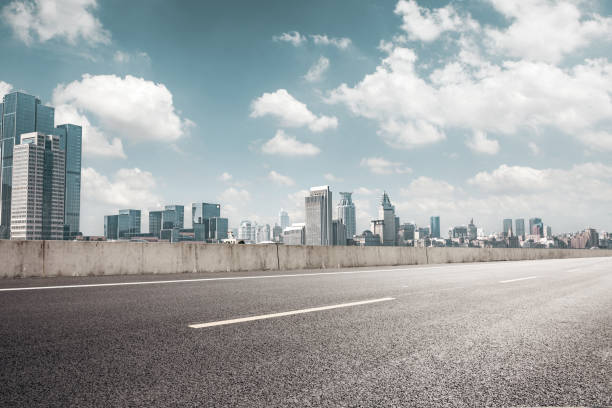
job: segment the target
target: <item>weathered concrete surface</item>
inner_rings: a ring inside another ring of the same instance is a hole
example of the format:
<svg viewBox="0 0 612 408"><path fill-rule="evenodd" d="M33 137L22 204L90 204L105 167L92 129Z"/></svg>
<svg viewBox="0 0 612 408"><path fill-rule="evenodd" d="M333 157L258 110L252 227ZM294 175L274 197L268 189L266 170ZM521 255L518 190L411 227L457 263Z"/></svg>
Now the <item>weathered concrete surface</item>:
<svg viewBox="0 0 612 408"><path fill-rule="evenodd" d="M571 258L612 256L612 250L513 249L374 247L327 247L268 245L227 245L192 243L71 242L67 241L12 241L0 240L0 277L6 278L21 277L35 277L146 274L209 272L232 272L266 270L284 270L430 264Z"/></svg>

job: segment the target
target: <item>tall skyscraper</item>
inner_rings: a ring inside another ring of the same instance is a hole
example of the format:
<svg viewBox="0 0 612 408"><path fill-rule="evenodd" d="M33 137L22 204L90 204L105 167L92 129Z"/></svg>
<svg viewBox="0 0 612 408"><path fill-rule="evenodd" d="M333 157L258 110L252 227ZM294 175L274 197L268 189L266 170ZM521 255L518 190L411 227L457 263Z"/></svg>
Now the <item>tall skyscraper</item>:
<svg viewBox="0 0 612 408"><path fill-rule="evenodd" d="M288 213L282 209L281 208L279 215L279 223L282 230L283 230L289 226L290 226L290 219Z"/></svg>
<svg viewBox="0 0 612 408"><path fill-rule="evenodd" d="M347 246L347 240L346 227L341 220L332 220L332 245L337 246Z"/></svg>
<svg viewBox="0 0 612 408"><path fill-rule="evenodd" d="M59 136L34 132L20 134L20 143L13 147L12 168L11 238L29 240L56 240L63 239L64 231L65 156L64 152L60 147Z"/></svg>
<svg viewBox="0 0 612 408"><path fill-rule="evenodd" d="M505 237L509 237L513 236L512 223L512 219L504 219L503 222L503 233Z"/></svg>
<svg viewBox="0 0 612 408"><path fill-rule="evenodd" d="M119 215L108 215L104 217L104 235L107 240L118 240L118 221Z"/></svg>
<svg viewBox="0 0 612 408"><path fill-rule="evenodd" d="M119 210L118 223L118 238L128 238L132 235L141 234L141 210L129 209L125 209L123 210Z"/></svg>
<svg viewBox="0 0 612 408"><path fill-rule="evenodd" d="M395 212L395 208L391 203L388 194L384 191L381 201L381 205L379 209L379 219L383 220L384 223L383 228L383 234L381 237L383 246L392 246L396 245L397 238L395 222L396 222Z"/></svg>
<svg viewBox="0 0 612 408"><path fill-rule="evenodd" d="M523 238L524 240L525 234L525 220L521 218L522 219L515 219L515 234L518 236Z"/></svg>
<svg viewBox="0 0 612 408"><path fill-rule="evenodd" d="M0 146L1 156L0 170L1 174L0 195L0 238L8 239L10 235L12 184L13 152L14 146L18 145L22 134L34 132L50 135L54 133L54 108L42 105L38 98L21 92L13 92L4 96L1 106Z"/></svg>
<svg viewBox="0 0 612 408"><path fill-rule="evenodd" d="M476 226L473 221L473 217L470 221L470 222L467 227L468 229L468 239L470 239L472 240L477 238L478 236L478 230Z"/></svg>
<svg viewBox="0 0 612 408"><path fill-rule="evenodd" d="M339 221L345 225L345 233L347 239L351 239L356 233L356 211L354 203L352 201L352 192L340 192L341 198L337 206L337 216Z"/></svg>
<svg viewBox="0 0 612 408"><path fill-rule="evenodd" d="M204 219L216 217L220 217L220 204L206 203L192 203L192 224L202 223Z"/></svg>
<svg viewBox="0 0 612 408"><path fill-rule="evenodd" d="M162 227L162 219L163 211L150 211L149 214L149 233L159 238Z"/></svg>
<svg viewBox="0 0 612 408"><path fill-rule="evenodd" d="M535 217L529 219L529 234L543 236L543 223L541 218Z"/></svg>
<svg viewBox="0 0 612 408"><path fill-rule="evenodd" d="M80 232L80 202L81 180L82 135L82 130L81 126L70 124L64 124L56 127L54 132L60 136L60 148L65 151L66 161L65 184L65 194L64 207L65 213L64 220L68 234L72 235L77 232Z"/></svg>
<svg viewBox="0 0 612 408"><path fill-rule="evenodd" d="M441 237L440 232L440 217L438 216L431 216L430 219L430 234L432 238L439 238Z"/></svg>
<svg viewBox="0 0 612 408"><path fill-rule="evenodd" d="M310 196L305 197L306 229L306 245L331 245L332 233L332 193L328 185L319 187L314 187L310 189Z"/></svg>

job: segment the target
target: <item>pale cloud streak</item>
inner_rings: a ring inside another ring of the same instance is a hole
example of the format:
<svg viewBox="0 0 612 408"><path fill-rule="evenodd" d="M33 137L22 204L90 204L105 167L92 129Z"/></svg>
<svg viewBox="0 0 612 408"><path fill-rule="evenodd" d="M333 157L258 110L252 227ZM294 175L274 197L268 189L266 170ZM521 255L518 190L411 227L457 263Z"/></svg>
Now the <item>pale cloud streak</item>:
<svg viewBox="0 0 612 408"><path fill-rule="evenodd" d="M273 138L264 143L261 149L263 153L272 155L291 156L314 156L320 154L320 149L313 144L300 142L295 137L285 134L283 130L278 130Z"/></svg>
<svg viewBox="0 0 612 408"><path fill-rule="evenodd" d="M338 125L338 121L336 117L331 117L322 115L318 116L309 110L306 104L299 101L295 98L285 89L280 89L271 93L265 93L261 96L253 101L251 105L251 112L250 117L257 118L270 115L278 119L281 126L288 127L307 127L314 132L321 132L328 129L335 129Z"/></svg>
<svg viewBox="0 0 612 408"><path fill-rule="evenodd" d="M306 74L305 73L304 79L309 82L315 82L320 81L325 73L329 68L330 64L329 59L323 56L321 56L310 68Z"/></svg>

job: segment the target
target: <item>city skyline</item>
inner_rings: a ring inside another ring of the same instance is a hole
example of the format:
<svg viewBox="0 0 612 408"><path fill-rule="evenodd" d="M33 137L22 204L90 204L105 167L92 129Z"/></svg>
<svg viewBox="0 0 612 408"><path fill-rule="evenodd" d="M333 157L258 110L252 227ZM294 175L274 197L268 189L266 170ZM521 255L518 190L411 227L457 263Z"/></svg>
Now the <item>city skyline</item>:
<svg viewBox="0 0 612 408"><path fill-rule="evenodd" d="M273 15L261 15L257 5L246 2L230 11L221 4L204 5L190 2L180 9L158 3L142 16L143 5L136 0L117 9L110 3L59 3L64 13L81 12L92 18L66 29L30 1L14 0L0 8L3 66L0 78L0 95L21 88L55 108L56 122L83 125L81 229L85 235L103 235L102 217L128 207L142 209L143 231L148 230L148 211L161 210L167 203L185 203L185 228L191 225L190 203L202 200L220 203L233 229L243 220L274 225L280 208L285 208L293 222L304 222L304 191L310 186L330 184L333 191L353 192L356 214L356 233L361 233L377 215L378 197L387 190L401 220L427 226L431 216L440 216L442 236L449 227L466 224L472 217L486 232L500 231L502 220L543 216L556 233L578 231L588 226L612 231L612 139L609 122L612 116L609 26L612 3L601 1L577 4L560 1L535 1L522 8L504 7L501 2L394 1L353 4L317 2L308 5L276 3ZM552 33L543 47L521 47L525 38L534 36L526 22L536 19ZM166 25L169 32L150 32L140 27ZM570 26L573 43L560 34ZM391 83L402 83L406 87L394 92ZM189 24L197 35L177 28ZM564 21L563 27L551 26L551 21ZM509 97L518 94L524 105Z"/></svg>

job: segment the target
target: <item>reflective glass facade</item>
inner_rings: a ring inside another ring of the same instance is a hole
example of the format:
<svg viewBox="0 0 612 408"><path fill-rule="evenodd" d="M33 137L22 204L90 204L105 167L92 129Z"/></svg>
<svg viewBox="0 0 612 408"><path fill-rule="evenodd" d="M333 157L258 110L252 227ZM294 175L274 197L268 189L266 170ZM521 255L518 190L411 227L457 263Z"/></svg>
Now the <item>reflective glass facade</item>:
<svg viewBox="0 0 612 408"><path fill-rule="evenodd" d="M441 237L440 232L440 217L438 216L431 216L430 219L430 233L432 238L439 238Z"/></svg>
<svg viewBox="0 0 612 408"><path fill-rule="evenodd" d="M141 234L141 211L132 209L126 209L124 210L119 210L118 223L118 238L127 238L131 234Z"/></svg>
<svg viewBox="0 0 612 408"><path fill-rule="evenodd" d="M70 124L59 125L54 131L60 138L60 146L66 153L66 163L65 186L66 186L64 207L65 211L65 224L67 225L69 233L80 232L80 202L81 180L82 135L82 127Z"/></svg>
<svg viewBox="0 0 612 408"><path fill-rule="evenodd" d="M114 240L118 239L118 215L109 215L104 217L104 235L107 240Z"/></svg>
<svg viewBox="0 0 612 408"><path fill-rule="evenodd" d="M160 232L162 228L162 211L150 211L149 214L149 233L154 235L154 236L158 237L160 236Z"/></svg>
<svg viewBox="0 0 612 408"><path fill-rule="evenodd" d="M192 203L192 224L202 223L204 219L207 219L216 217L220 217L220 204L206 203Z"/></svg>
<svg viewBox="0 0 612 408"><path fill-rule="evenodd" d="M164 229L179 228L184 228L184 206L180 205L166 205L163 211L162 218L162 226Z"/></svg>

